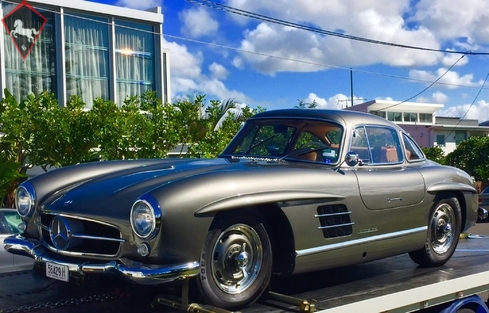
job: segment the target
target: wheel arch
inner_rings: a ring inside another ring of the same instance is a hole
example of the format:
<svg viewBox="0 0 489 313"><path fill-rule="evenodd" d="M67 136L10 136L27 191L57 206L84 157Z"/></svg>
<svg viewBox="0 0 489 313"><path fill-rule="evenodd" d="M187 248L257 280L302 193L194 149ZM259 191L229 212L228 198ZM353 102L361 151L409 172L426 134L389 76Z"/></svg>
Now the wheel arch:
<svg viewBox="0 0 489 313"><path fill-rule="evenodd" d="M460 207L461 214L462 220L460 224L460 229L461 233L463 231L466 224L467 218L467 205L466 200L462 191L458 190L443 190L445 191L440 191L436 194L434 199L435 201L446 198L451 196L455 196L459 203Z"/></svg>
<svg viewBox="0 0 489 313"><path fill-rule="evenodd" d="M210 229L217 227L224 220L230 216L234 216L238 214L255 214L262 218L270 240L272 248L273 258L272 272L275 274L289 274L293 272L295 265L295 249L293 232L289 221L284 213L277 203L265 203L261 204L256 204L252 206L236 208L217 212L213 221L211 224Z"/></svg>

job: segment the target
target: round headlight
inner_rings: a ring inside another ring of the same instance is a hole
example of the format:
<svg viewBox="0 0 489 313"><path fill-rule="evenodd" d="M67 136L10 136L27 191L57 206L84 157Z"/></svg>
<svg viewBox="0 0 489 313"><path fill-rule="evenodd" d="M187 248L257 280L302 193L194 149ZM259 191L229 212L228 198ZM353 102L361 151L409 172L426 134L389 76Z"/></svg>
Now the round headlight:
<svg viewBox="0 0 489 313"><path fill-rule="evenodd" d="M157 229L157 220L159 209L151 204L145 200L141 199L136 201L131 209L130 220L133 230L139 237L143 238L147 238L155 234Z"/></svg>
<svg viewBox="0 0 489 313"><path fill-rule="evenodd" d="M31 185L25 184L26 185L21 185L17 190L15 200L15 205L18 212L21 217L25 217L29 215L34 207L35 199L34 191Z"/></svg>

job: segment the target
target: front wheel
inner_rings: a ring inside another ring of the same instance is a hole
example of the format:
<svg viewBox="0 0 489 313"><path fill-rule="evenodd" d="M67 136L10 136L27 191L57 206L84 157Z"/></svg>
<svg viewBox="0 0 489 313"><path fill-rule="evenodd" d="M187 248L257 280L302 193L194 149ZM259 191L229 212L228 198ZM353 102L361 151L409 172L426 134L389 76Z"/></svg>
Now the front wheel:
<svg viewBox="0 0 489 313"><path fill-rule="evenodd" d="M197 283L202 294L207 302L217 307L229 310L239 309L252 303L258 299L267 288L270 280L272 268L272 253L271 244L265 226L259 217L254 214L243 214L223 221L208 232L200 261L200 274L197 278Z"/></svg>
<svg viewBox="0 0 489 313"><path fill-rule="evenodd" d="M448 194L446 197L434 203L430 215L425 246L421 249L409 253L412 260L422 266L428 267L439 266L445 264L450 259L454 252L457 245L461 230L461 212L460 205L456 197L452 194Z"/></svg>

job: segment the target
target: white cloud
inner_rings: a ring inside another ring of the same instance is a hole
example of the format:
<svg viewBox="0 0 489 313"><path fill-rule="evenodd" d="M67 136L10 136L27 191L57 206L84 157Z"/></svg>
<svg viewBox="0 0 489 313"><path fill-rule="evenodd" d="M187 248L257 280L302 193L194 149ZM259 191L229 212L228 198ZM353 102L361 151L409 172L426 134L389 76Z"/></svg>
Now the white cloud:
<svg viewBox="0 0 489 313"><path fill-rule="evenodd" d="M211 73L213 78L221 80L225 80L229 74L229 71L222 65L215 62L213 62L210 66L209 64L209 69Z"/></svg>
<svg viewBox="0 0 489 313"><path fill-rule="evenodd" d="M345 107L350 105L351 101L350 97L340 93L328 98L329 99L319 97L314 93L310 93L305 99L301 100L306 103L311 103L315 101L317 105L317 108L324 109L341 109ZM360 98L355 96L353 98L354 104L358 104L365 101Z"/></svg>
<svg viewBox="0 0 489 313"><path fill-rule="evenodd" d="M443 104L447 102L448 98L449 97L445 94L439 91L437 91L432 94L432 98L434 103L438 103Z"/></svg>
<svg viewBox="0 0 489 313"><path fill-rule="evenodd" d="M464 104L450 107L445 109L443 109L436 113L437 116L458 117L463 117L467 119L475 119L481 122L485 121L489 119L489 102L482 100L477 102L473 105L468 104Z"/></svg>
<svg viewBox="0 0 489 313"><path fill-rule="evenodd" d="M162 6L162 0L118 0L116 3L117 6L120 6L144 10Z"/></svg>
<svg viewBox="0 0 489 313"><path fill-rule="evenodd" d="M424 103L428 103L445 104L448 100L448 96L445 94L439 91L435 91L431 96L432 97L427 97L421 96L416 99L416 102Z"/></svg>
<svg viewBox="0 0 489 313"><path fill-rule="evenodd" d="M248 97L241 92L235 90L231 90L220 80L226 78L228 74L227 70L223 66L216 63L212 64L208 67L214 77L209 77L203 74L201 70L204 62L204 58L202 52L191 53L186 46L171 42L164 41L164 47L170 51L171 86L170 87L172 93L171 98L197 93L202 94L206 94L209 98L226 99L232 98L238 101L247 101Z"/></svg>
<svg viewBox="0 0 489 313"><path fill-rule="evenodd" d="M240 57L235 57L232 62L233 66L234 66L239 69L244 69L244 62L242 58Z"/></svg>
<svg viewBox="0 0 489 313"><path fill-rule="evenodd" d="M410 46L443 50L456 49L464 51L476 51L480 46L485 47L489 42L489 2L485 0L471 0L465 5L457 5L445 0L396 1L386 0L334 0L328 1L306 0L285 0L267 1L245 0L227 0L226 4L232 7L294 23L375 40ZM399 67L418 66L451 66L460 55L449 53L445 54L366 43L333 37L277 25L270 23L257 23L256 19L245 18L235 14L227 15L239 25L247 28L241 41L241 49L279 57L273 58L243 53L242 60L248 62L255 70L272 75L278 72L306 72L324 70L331 66L360 66L376 64L382 64ZM465 57L456 66L462 66L468 63L469 58ZM294 59L299 61L293 62L285 59ZM312 66L306 62L318 64Z"/></svg>
<svg viewBox="0 0 489 313"><path fill-rule="evenodd" d="M436 72L432 72L421 70L411 70L408 76L414 79L432 82L444 75L438 82L441 83L436 86L439 87L444 87L450 89L454 89L463 86L471 87L478 86L482 85L483 81L475 82L473 80L473 74L468 74L461 76L458 73L453 71L449 71L445 74L448 69L440 68Z"/></svg>
<svg viewBox="0 0 489 313"><path fill-rule="evenodd" d="M455 66L459 67L465 65L469 62L469 57L465 56L461 59L460 60L461 55L459 54L451 53L447 53L441 60L441 64L444 66L449 67L455 64Z"/></svg>
<svg viewBox="0 0 489 313"><path fill-rule="evenodd" d="M426 26L438 37L456 43L462 39L469 44L475 41L482 41L486 43L489 41L489 28L487 22L489 18L489 2L482 0L473 0L459 5L455 5L444 0L420 0L416 7L416 13L413 18L413 20Z"/></svg>
<svg viewBox="0 0 489 313"><path fill-rule="evenodd" d="M272 75L278 72L294 71L305 72L322 70L332 66L360 66L379 63L395 66L413 66L436 65L446 56L425 51L404 49L338 38L269 23L254 24L249 21L249 28L244 33L240 48L247 51L258 52L262 55L243 53L242 58L248 62L258 71ZM422 25L410 29L404 16L409 9L409 1L370 0L364 1L336 1L321 2L310 0L289 1L285 0L269 1L229 0L229 5L234 7L303 25L307 25L324 30L338 32L381 41L439 49L441 45L430 30ZM272 55L279 58L272 58L263 55Z"/></svg>
<svg viewBox="0 0 489 313"><path fill-rule="evenodd" d="M194 8L180 12L179 17L182 23L181 32L185 35L194 38L198 38L204 36L210 36L216 33L219 27L219 23L214 19L210 15L208 10L202 7Z"/></svg>
<svg viewBox="0 0 489 313"><path fill-rule="evenodd" d="M203 61L203 55L200 51L192 54L190 51L188 51L186 46L177 44L178 43L164 41L164 47L170 51L170 67L171 75L177 75L178 77L193 78L201 76L201 69Z"/></svg>

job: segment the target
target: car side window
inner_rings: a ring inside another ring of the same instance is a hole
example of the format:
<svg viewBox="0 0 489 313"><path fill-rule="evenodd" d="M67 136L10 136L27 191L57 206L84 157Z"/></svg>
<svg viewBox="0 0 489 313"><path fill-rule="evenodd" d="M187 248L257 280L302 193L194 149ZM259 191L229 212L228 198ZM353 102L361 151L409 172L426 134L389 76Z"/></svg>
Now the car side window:
<svg viewBox="0 0 489 313"><path fill-rule="evenodd" d="M352 151L356 153L361 160L365 163L372 163L370 156L368 140L366 134L364 126L356 128L353 132L351 146L350 151Z"/></svg>
<svg viewBox="0 0 489 313"><path fill-rule="evenodd" d="M367 164L385 164L402 162L403 156L397 131L389 127L373 126L362 126L354 130L350 152L351 151L356 152L361 160Z"/></svg>
<svg viewBox="0 0 489 313"><path fill-rule="evenodd" d="M403 140L406 153L406 159L412 161L417 160L421 160L425 158L423 153L422 151L412 138L403 133Z"/></svg>

